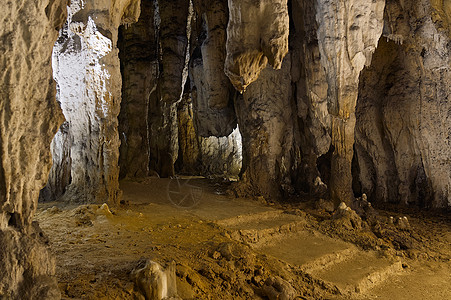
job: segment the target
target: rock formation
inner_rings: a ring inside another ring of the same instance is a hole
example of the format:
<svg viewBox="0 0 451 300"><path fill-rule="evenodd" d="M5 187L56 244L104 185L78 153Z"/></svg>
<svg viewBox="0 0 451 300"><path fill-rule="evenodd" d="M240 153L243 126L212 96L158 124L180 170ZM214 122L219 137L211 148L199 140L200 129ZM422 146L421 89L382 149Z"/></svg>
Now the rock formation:
<svg viewBox="0 0 451 300"><path fill-rule="evenodd" d="M45 246L45 236L32 221L40 189L48 182L40 197L44 199L117 203L119 196L119 163L122 176L145 177L152 169L162 176L171 176L178 172L208 175L233 175L239 172L242 157L241 181L235 189L238 193L276 198L305 192L325 198L327 190L334 201L353 205L366 195L372 203L389 202L439 208L451 207L450 86L451 2L440 0L217 0L213 1L193 0L71 0L66 25L66 0L6 1L0 14L0 66L2 70L0 96L0 246L0 299L57 298L59 293L53 278L54 263ZM52 79L52 49L53 45L53 73L57 86ZM53 166L51 170L50 147L53 154ZM118 27L124 24L119 37Z"/></svg>
<svg viewBox="0 0 451 300"><path fill-rule="evenodd" d="M121 79L117 45L118 25L134 23L139 15L140 1L133 0L121 1L87 1L79 0L71 2L67 22L54 48L53 61L54 77L58 85L58 99L67 122L64 129L60 130L59 137L53 141L52 147L55 158L47 189L53 193L44 192L43 196L60 196L61 190L65 191L64 196L71 201L80 202L105 202L116 203L119 191L118 180L119 170L118 165L119 147L118 124L117 117L120 111ZM63 165L70 167L70 184L60 187L68 182L58 177L58 170Z"/></svg>
<svg viewBox="0 0 451 300"><path fill-rule="evenodd" d="M55 264L47 249L38 226L32 220L37 204L39 190L45 185L51 164L50 142L64 118L55 100L55 85L52 79L51 56L53 45L66 18L66 1L40 0L38 1L9 1L3 2L0 18L0 65L2 72L0 83L0 117L1 121L0 132L0 292L0 298L9 299L53 299L59 297L59 291L53 275L55 271Z"/></svg>
<svg viewBox="0 0 451 300"><path fill-rule="evenodd" d="M318 0L317 8L318 38L322 65L325 69L328 86L328 109L332 119L331 124L331 143L334 148L331 160L331 167L330 188L331 196L336 203L343 202L349 203L353 199L351 167L353 154L355 120L355 109L358 93L359 75L364 66L370 64L372 55L376 48L383 26L384 0L357 0L353 1L339 0L334 1Z"/></svg>
<svg viewBox="0 0 451 300"><path fill-rule="evenodd" d="M254 1L198 0L186 1L142 0L142 11L138 23L120 28L119 44L123 85L119 124L121 177L146 177L154 170L161 176L173 176L176 172L195 175L241 175L241 182L235 190L240 194L276 197L305 193L324 198L329 194L336 204L344 202L352 206L356 196L366 193L371 201L413 203L424 206L445 207L449 205L450 183L449 152L448 79L449 5L447 1L424 1L417 5L407 1L332 0ZM99 101L110 95L119 100L117 60L112 63L114 49L103 57L98 44L105 37L107 47L115 45L115 27L99 17L90 33L102 39L94 41L80 33L79 21L106 11L106 6L93 12L89 2L77 13L73 12L55 48L55 75L60 86L58 95L67 120L52 144L55 162L47 188L42 193L43 198L58 198L65 192L67 197L91 201L108 198L114 200L117 194L117 123L118 101ZM62 64L66 58L75 59L68 53L88 53L103 66L76 66L70 70L76 74L64 77ZM137 3L131 2L123 16L123 24L135 19ZM112 74L107 81L104 73L86 72L96 68ZM117 20L115 8L110 8L109 18ZM71 98L84 100L80 103L61 100ZM73 8L81 2L72 1ZM91 142L74 143L79 140Z"/></svg>
<svg viewBox="0 0 451 300"><path fill-rule="evenodd" d="M175 1L157 1L158 6L159 28L158 35L160 50L160 54L159 61L160 71L157 88L155 92L151 94L150 98L152 110L151 115L152 122L150 132L150 167L158 172L161 176L165 177L174 175L174 164L177 159L178 151L177 102L181 101L186 81L188 77L189 44L192 15L192 5L190 1L180 0Z"/></svg>
<svg viewBox="0 0 451 300"><path fill-rule="evenodd" d="M286 56L281 70L274 70L269 66L262 71L258 80L248 87L244 95L236 100L236 107L240 129L243 140L243 159L242 184L245 194L262 195L267 198L278 198L282 192L290 193L293 188L292 180L299 162L299 150L297 146L297 124L295 114L296 110L291 91L290 71L291 61L289 56Z"/></svg>
<svg viewBox="0 0 451 300"><path fill-rule="evenodd" d="M158 263L150 260L147 260L136 267L131 273L131 275L134 279L136 285L145 297L145 299L157 300L170 299L181 299L177 297L176 276L176 265L174 261L165 269Z"/></svg>
<svg viewBox="0 0 451 300"><path fill-rule="evenodd" d="M150 114L150 94L156 91L159 70L158 55L159 51L158 44L156 16L156 7L154 1L141 1L141 13L138 22L130 26L121 26L118 44L120 52L121 69L123 85L122 92L121 111L119 117L119 131L121 143L120 154L120 176L141 177L148 176L150 160L150 146L149 129L151 125Z"/></svg>
<svg viewBox="0 0 451 300"><path fill-rule="evenodd" d="M313 1L306 1L298 0L292 2L292 25L290 29L290 39L292 59L291 75L294 89L293 96L296 102L299 125L301 160L298 179L296 183L299 190L314 194L321 192L315 184L316 179L321 176L317 165L318 158L327 154L330 148L331 139L330 135L331 119L327 107L327 92L328 88L325 70L321 65L317 31L319 26L316 20L316 8ZM322 180L328 182L328 177L323 176Z"/></svg>
<svg viewBox="0 0 451 300"><path fill-rule="evenodd" d="M445 207L451 204L451 177L450 156L451 108L448 98L450 94L450 40L448 19L451 15L448 2L442 2L442 6L435 6L441 1L432 1L432 7L427 0L414 3L407 1L389 1L386 6L384 31L371 66L362 73L357 104L356 145L358 165L358 180L361 184L361 191L369 195L371 200L397 202L432 207Z"/></svg>
<svg viewBox="0 0 451 300"><path fill-rule="evenodd" d="M224 136L229 135L236 126L236 119L233 102L235 90L223 71L226 57L226 31L228 19L228 10L226 1L217 0L212 3L209 1L204 1L198 4L199 6L196 12L199 17L195 29L198 37L195 45L191 58L190 69L191 90L196 128L199 135L203 137L216 136Z"/></svg>
<svg viewBox="0 0 451 300"><path fill-rule="evenodd" d="M177 112L178 120L179 153L176 165L177 171L186 174L198 174L206 176L212 176L237 177L241 171L242 163L242 141L241 134L237 126L228 136L215 136L215 135L204 137L199 133L199 127L196 127L194 118L195 112L190 97L187 96L179 103ZM216 123L205 123L210 125L210 129L212 124Z"/></svg>
<svg viewBox="0 0 451 300"><path fill-rule="evenodd" d="M244 92L249 84L255 81L268 63L276 69L281 69L283 59L288 52L289 19L288 12L287 0L229 0L229 22L227 28L227 45L226 43L227 54L225 64L225 71L231 82L238 91Z"/></svg>
<svg viewBox="0 0 451 300"><path fill-rule="evenodd" d="M240 137L237 131L232 132L236 126L236 119L233 102L234 89L223 71L226 49L227 4L223 1L209 2L195 1L191 9L185 1L169 4L165 1L143 1L141 17L136 24L122 29L119 41L122 59L123 97L120 119L121 151L121 177L146 177L151 169L164 177L174 175L174 168L182 173L212 175L238 175L241 162L241 147L238 147ZM179 23L172 22L174 10L181 14L177 19ZM160 70L166 70L166 75L161 74ZM188 67L188 57L192 61Z"/></svg>

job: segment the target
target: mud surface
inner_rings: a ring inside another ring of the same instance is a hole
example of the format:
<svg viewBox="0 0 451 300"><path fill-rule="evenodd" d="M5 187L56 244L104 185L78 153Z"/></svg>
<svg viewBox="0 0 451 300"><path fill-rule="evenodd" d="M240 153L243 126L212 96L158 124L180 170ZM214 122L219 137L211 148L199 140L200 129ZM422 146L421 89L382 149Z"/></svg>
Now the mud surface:
<svg viewBox="0 0 451 300"><path fill-rule="evenodd" d="M337 221L327 209L306 203L277 205L265 203L260 199L237 199L224 195L226 188L222 183L203 179L177 180L149 178L140 182L123 181L121 187L124 191L122 207L108 209L104 206L51 203L41 204L36 217L48 238L57 260L57 275L60 288L64 299L144 299L136 287L130 274L132 270L146 259L158 262L164 266L175 260L178 294L183 299L273 299L277 293L282 293L290 299L346 299L335 285L314 276L290 261L289 256L300 247L286 243L286 254L273 255L265 252L265 247L255 248L248 240L237 239L232 228L239 226L233 220L245 214L252 220L255 216L283 211L283 219L291 223L295 217L299 224L303 224L303 231L323 239L330 238L338 243L351 242L358 253L366 253L370 250L381 256L402 261L403 273L370 288L366 293L352 295L361 299L404 299L400 288L410 289L409 299L444 299L451 295L450 287L445 284L451 279L451 223L449 215L431 215L417 211L408 211L396 215L388 210L375 210L374 216L362 221L358 227L347 226L346 220ZM260 221L258 227L263 241L269 240L268 233L276 239L296 233L293 226L286 230L268 231L271 221ZM400 228L396 220L407 215L409 228ZM394 225L390 225L390 215L395 218ZM419 288L420 280L424 287Z"/></svg>

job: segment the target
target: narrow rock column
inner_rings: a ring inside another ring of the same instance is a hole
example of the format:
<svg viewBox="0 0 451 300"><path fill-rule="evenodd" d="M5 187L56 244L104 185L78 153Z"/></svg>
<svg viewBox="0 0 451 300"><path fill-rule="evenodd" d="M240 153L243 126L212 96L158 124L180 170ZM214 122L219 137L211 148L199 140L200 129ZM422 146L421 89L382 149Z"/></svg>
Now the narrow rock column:
<svg viewBox="0 0 451 300"><path fill-rule="evenodd" d="M239 127L242 135L243 156L241 181L236 188L237 193L244 195L261 195L267 198L278 198L283 190L288 191L292 189L291 175L296 168L296 157L300 154L294 147L295 127L293 123L293 107L291 99L290 59L283 60L288 52L289 20L287 0L270 1L266 0L229 0L228 4L229 12L229 21L227 29L226 56L224 71L237 91L244 94L235 100L235 104ZM267 66L268 62L272 67Z"/></svg>
<svg viewBox="0 0 451 300"><path fill-rule="evenodd" d="M0 67L2 71L0 79L0 264L0 299L58 299L60 295L54 275L55 269L55 262L47 250L45 239L37 223L31 221L36 209L39 191L45 184L51 166L50 144L53 137L64 118L55 99L55 85L52 78L51 55L54 43L58 36L58 31L63 25L66 18L66 1L50 0L38 0L34 1L3 1L0 13Z"/></svg>
<svg viewBox="0 0 451 300"><path fill-rule="evenodd" d="M353 154L355 120L355 110L358 93L359 75L364 66L370 64L372 55L376 49L377 43L382 33L385 0L317 0L318 39L320 48L321 62L326 71L328 86L328 110L331 115L332 143L334 150L332 155L330 189L332 199L336 202L343 202L350 203L353 199L351 166Z"/></svg>
<svg viewBox="0 0 451 300"><path fill-rule="evenodd" d="M243 162L242 177L236 189L239 195L260 195L268 199L278 199L282 195L292 193L292 176L296 173L300 158L296 140L298 134L294 105L292 97L290 70L291 64L290 57L286 56L281 70L274 70L269 66L262 71L258 80L251 84L243 95L236 102L236 108L243 144Z"/></svg>
<svg viewBox="0 0 451 300"><path fill-rule="evenodd" d="M291 4L292 20L293 25L290 29L290 41L292 57L292 65L291 72L296 94L297 112L300 125L300 137L302 161L297 186L301 190L320 196L327 191L324 185L319 184L318 177L322 177L317 166L317 159L329 151L331 142L330 133L331 120L327 106L327 83L325 70L321 64L317 33L318 27L316 20L316 13L315 0L293 0ZM328 177L320 180L327 182Z"/></svg>
<svg viewBox="0 0 451 300"><path fill-rule="evenodd" d="M174 164L177 159L178 151L177 103L181 101L188 73L188 62L189 58L188 51L190 32L190 24L192 16L192 2L187 0L164 1L158 1L159 29L160 63L160 75L156 91L151 95L150 102L151 107L150 116L151 123L150 136L150 168L155 170L163 177L174 176Z"/></svg>
<svg viewBox="0 0 451 300"><path fill-rule="evenodd" d="M159 51L155 17L155 1L151 0L141 1L141 13L138 22L128 26L121 26L120 31L119 45L122 74L122 92L121 111L119 117L119 132L121 141L120 156L120 176L139 177L147 176L149 171L150 150L149 131L150 124L149 115L150 106L149 99L150 95L156 89L159 72L158 57Z"/></svg>

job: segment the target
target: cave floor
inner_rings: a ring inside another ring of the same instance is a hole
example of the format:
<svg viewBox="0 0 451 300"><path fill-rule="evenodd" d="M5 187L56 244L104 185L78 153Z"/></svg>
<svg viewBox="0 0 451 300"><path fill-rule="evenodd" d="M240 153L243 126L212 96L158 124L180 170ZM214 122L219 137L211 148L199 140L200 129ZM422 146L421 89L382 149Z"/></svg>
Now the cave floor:
<svg viewBox="0 0 451 300"><path fill-rule="evenodd" d="M124 205L110 210L102 205L65 204L58 202L40 204L36 217L49 240L50 246L57 259L57 275L63 299L143 299L129 274L143 259L151 259L164 265L176 261L177 287L181 299L265 299L271 289L265 282L269 277L280 277L290 284L300 299L451 299L451 224L449 216L437 218L409 214L410 230L402 230L386 224L382 221L396 215L387 211L380 211L377 231L369 225L366 229L343 228L332 223L327 212L304 203L297 205L268 204L260 199L234 198L226 194L227 187L219 181L200 178L187 178L163 179L150 177L139 181L121 181ZM290 288L274 286L272 290L290 293Z"/></svg>

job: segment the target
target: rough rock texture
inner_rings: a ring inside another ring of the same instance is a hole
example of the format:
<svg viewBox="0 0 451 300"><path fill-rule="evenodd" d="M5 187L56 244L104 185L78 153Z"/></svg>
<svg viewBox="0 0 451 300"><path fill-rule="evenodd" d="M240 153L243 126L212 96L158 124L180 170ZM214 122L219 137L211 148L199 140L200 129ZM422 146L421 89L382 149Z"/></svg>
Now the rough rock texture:
<svg viewBox="0 0 451 300"><path fill-rule="evenodd" d="M237 127L227 136L220 137L214 136L204 137L200 135L196 129L194 122L194 112L190 98L186 95L183 100L179 103L177 113L178 117L179 145L179 153L178 160L176 164L176 170L181 173L190 174L198 174L206 176L222 175L235 177L239 175L242 163L242 141L240 132Z"/></svg>
<svg viewBox="0 0 451 300"><path fill-rule="evenodd" d="M328 87L327 83L325 69L321 66L317 32L318 26L316 19L316 9L314 0L297 0L291 2L292 20L293 26L290 27L290 41L292 57L292 66L291 75L295 90L294 95L297 105L297 115L299 119L301 151L302 158L297 185L299 189L309 193L316 193L320 192L315 182L320 175L317 165L318 157L324 155L329 151L331 139L330 134L331 118L328 112L327 105L327 91Z"/></svg>
<svg viewBox="0 0 451 300"><path fill-rule="evenodd" d="M135 21L139 15L140 1L133 0L113 1L79 1L71 1L68 20L54 48L53 61L54 77L58 85L58 99L67 122L67 130L59 132L63 137L53 141L52 147L56 157L49 182L49 190L65 190L65 196L68 200L80 202L105 202L116 203L119 191L118 179L119 171L118 164L119 148L118 123L117 118L120 109L121 87L121 78L118 55L117 42L118 28L120 24L127 24ZM63 187L54 187L68 183L55 176L63 165L70 166L70 185ZM64 143L68 138L70 143Z"/></svg>
<svg viewBox="0 0 451 300"><path fill-rule="evenodd" d="M182 100L178 105L177 115L178 121L178 128L179 150L178 159L176 163L176 168L179 173L200 174L200 151L199 138L194 123L193 105L189 94L185 94Z"/></svg>
<svg viewBox="0 0 451 300"><path fill-rule="evenodd" d="M237 130L233 101L235 91L223 70L226 52L226 29L228 17L227 2L218 0L212 3L205 1L194 1L191 9L188 2L144 1L141 6L141 15L137 23L121 29L119 43L123 81L123 97L119 119L121 144L120 171L121 177L146 177L151 169L161 176L173 176L175 171L190 174L217 175L238 175L241 164L240 136ZM174 12L177 12L177 22L173 22ZM188 60L191 56L189 68Z"/></svg>
<svg viewBox="0 0 451 300"><path fill-rule="evenodd" d="M371 201L389 201L439 207L447 206L450 195L448 85L450 8L449 1L423 1L415 4L411 1L335 0L251 1L201 0L185 1L147 0L142 2L142 14L137 24L122 28L119 41L123 83L120 121L120 164L122 177L145 177L153 171L164 177L180 173L196 175L235 175L240 168L242 155L241 183L236 187L239 193L270 197L303 192L325 199L329 191L336 204L343 201L349 206L355 205L355 197L365 192ZM56 198L63 193L68 182L74 185L74 175L68 176L67 167L74 169L82 157L86 168L76 172L89 174L82 183L98 195L115 195L117 180L116 153L117 144L114 118L103 118L100 109L94 113L95 101L85 111L90 118L79 117L79 122L111 125L94 126L84 135L76 136L71 133L71 120L60 132L52 145L55 164L46 194ZM59 51L68 52L91 41L78 33L78 26L67 27L66 32L73 31L71 43L63 35ZM97 32L114 44L115 34L107 25L104 17L96 21ZM90 152L72 154L73 141L90 140ZM87 3L81 12L74 15L72 23L88 18L92 4ZM92 74L74 75L81 85L94 80ZM118 107L115 99L107 116L116 115ZM115 20L119 3L113 2L111 11ZM104 136L111 140L111 146L98 142ZM133 12L137 4L133 2L126 11ZM94 180L98 174L107 175L106 179ZM89 48L96 56L102 53ZM73 81L63 77L61 83ZM103 8L93 13L102 15ZM111 70L109 65L98 70Z"/></svg>
<svg viewBox="0 0 451 300"><path fill-rule="evenodd" d="M241 92L245 91L248 85L256 80L261 72L266 66L268 62L276 69L281 69L283 59L288 52L289 18L288 11L287 0L228 0L229 14L229 22L227 28L227 42L226 44L227 54L225 62L225 72L236 89Z"/></svg>
<svg viewBox="0 0 451 300"><path fill-rule="evenodd" d="M242 138L238 126L228 136L220 137L213 136L207 137L200 137L200 147L201 175L217 175L234 176L238 176L241 170L242 164Z"/></svg>
<svg viewBox="0 0 451 300"><path fill-rule="evenodd" d="M285 280L280 277L271 277L266 280L264 285L262 289L264 295L270 300L291 300L296 298L297 294L295 289Z"/></svg>
<svg viewBox="0 0 451 300"><path fill-rule="evenodd" d="M442 2L442 10L437 11L426 0L416 4L405 1L390 1L386 4L384 35L380 41L371 66L362 73L360 85L360 93L357 107L356 146L358 165L356 172L361 183L360 192L368 194L371 200L410 204L432 207L445 207L451 205L451 169L450 159L451 107L449 96L451 92L449 24L447 20L451 14L448 1Z"/></svg>
<svg viewBox="0 0 451 300"><path fill-rule="evenodd" d="M159 30L158 35L160 50L160 56L159 65L160 71L157 88L155 92L151 94L150 101L151 108L150 147L150 168L156 171L163 177L174 176L174 164L177 159L178 151L177 103L182 99L184 88L188 75L189 45L191 19L193 14L191 2L183 0L177 0L175 1L158 1Z"/></svg>
<svg viewBox="0 0 451 300"><path fill-rule="evenodd" d="M158 263L150 260L147 260L141 264L145 264L137 266L132 272L131 275L134 279L136 285L145 297L145 299L153 300L174 299L181 299L177 297L176 274L176 265L174 261L165 269Z"/></svg>
<svg viewBox="0 0 451 300"><path fill-rule="evenodd" d="M0 68L2 72L0 82L0 223L0 299L32 299L59 298L59 293L54 277L54 261L50 256L43 241L38 239L38 226L32 226L32 218L36 209L39 191L45 184L50 168L50 142L63 120L62 114L55 100L55 85L52 79L51 57L52 47L66 18L66 1L42 0L38 1L3 1L0 13Z"/></svg>
<svg viewBox="0 0 451 300"><path fill-rule="evenodd" d="M297 140L297 123L295 105L292 96L290 70L291 63L290 56L286 56L281 70L274 70L269 66L262 71L258 80L252 84L242 96L236 100L236 108L243 144L243 166L240 193L255 195L261 195L267 198L279 198L282 192L292 193L293 185L293 177L296 173L300 158Z"/></svg>
<svg viewBox="0 0 451 300"><path fill-rule="evenodd" d="M139 177L147 176L149 172L150 154L149 138L151 122L149 115L151 109L149 101L150 95L156 89L159 72L158 57L159 51L155 18L155 1L146 0L141 2L141 13L138 22L129 26L120 26L119 43L122 79L123 86L122 91L121 111L119 117L119 132L121 141L120 156L120 176Z"/></svg>
<svg viewBox="0 0 451 300"><path fill-rule="evenodd" d="M51 149L53 164L49 176L49 180L44 188L40 191L40 200L56 200L63 196L71 181L71 157L70 153L72 142L68 122L64 122L52 141L50 149Z"/></svg>
<svg viewBox="0 0 451 300"><path fill-rule="evenodd" d="M332 119L331 126L331 134L333 150L331 161L331 171L330 188L331 196L336 203L342 202L349 203L354 199L352 188L352 180L351 167L353 156L355 117L355 108L358 95L358 87L360 71L366 66L370 64L372 55L375 50L383 28L384 0L354 0L350 1L344 0L317 0L318 39L322 65L325 69L328 86L328 109Z"/></svg>
<svg viewBox="0 0 451 300"><path fill-rule="evenodd" d="M195 113L196 127L198 134L203 137L214 136L224 136L229 135L236 126L236 118L233 103L233 99L235 91L232 85L223 71L226 54L226 30L228 19L228 13L227 2L223 0L216 0L212 2L208 1L201 2L196 12L200 19L197 19L197 33L198 38L196 42L199 44L192 52L190 68L191 91Z"/></svg>

